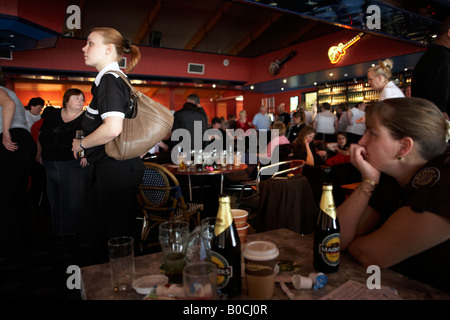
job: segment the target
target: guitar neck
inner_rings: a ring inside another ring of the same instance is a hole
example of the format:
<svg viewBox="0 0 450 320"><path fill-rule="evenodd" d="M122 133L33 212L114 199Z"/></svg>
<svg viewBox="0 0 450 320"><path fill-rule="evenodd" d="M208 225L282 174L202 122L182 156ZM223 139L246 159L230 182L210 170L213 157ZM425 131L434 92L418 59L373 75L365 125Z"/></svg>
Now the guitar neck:
<svg viewBox="0 0 450 320"><path fill-rule="evenodd" d="M353 38L348 42L344 45L343 49L345 49L352 45L353 44L357 41L362 37L363 33L359 33L358 35Z"/></svg>

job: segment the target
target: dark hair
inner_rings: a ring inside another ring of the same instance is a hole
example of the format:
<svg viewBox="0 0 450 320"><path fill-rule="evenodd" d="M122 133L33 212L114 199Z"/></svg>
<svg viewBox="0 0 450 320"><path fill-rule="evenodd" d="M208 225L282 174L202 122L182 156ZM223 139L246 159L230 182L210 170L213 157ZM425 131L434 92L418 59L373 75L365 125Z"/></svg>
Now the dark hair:
<svg viewBox="0 0 450 320"><path fill-rule="evenodd" d="M222 120L218 117L214 117L211 122L212 124L221 123L222 123Z"/></svg>
<svg viewBox="0 0 450 320"><path fill-rule="evenodd" d="M343 111L347 111L348 109L348 104L346 103L341 103L337 106Z"/></svg>
<svg viewBox="0 0 450 320"><path fill-rule="evenodd" d="M300 110L293 113L293 118L300 118L300 123L304 123L306 119L305 112L304 110Z"/></svg>
<svg viewBox="0 0 450 320"><path fill-rule="evenodd" d="M40 105L45 106L45 102L42 98L38 97L33 97L35 98L30 99L27 106L26 105L25 109L30 110L31 108L31 106L35 106Z"/></svg>
<svg viewBox="0 0 450 320"><path fill-rule="evenodd" d="M198 95L196 94L191 94L187 97L187 101L190 101L196 104L200 104L200 99Z"/></svg>
<svg viewBox="0 0 450 320"><path fill-rule="evenodd" d="M62 107L66 107L66 105L68 102L71 96L77 96L81 94L82 96L83 94L83 99L85 98L84 93L79 89L75 88L71 88L71 89L66 90L64 94L62 103Z"/></svg>
<svg viewBox="0 0 450 320"><path fill-rule="evenodd" d="M447 34L449 29L450 29L450 15L446 17L441 24L437 32L437 35L440 36L445 35Z"/></svg>
<svg viewBox="0 0 450 320"><path fill-rule="evenodd" d="M299 159L306 154L306 149L304 145L304 140L306 136L312 133L316 134L316 130L312 127L310 126L306 126L301 129L293 143L294 157L294 158ZM302 160L306 160L306 157L305 159Z"/></svg>
<svg viewBox="0 0 450 320"><path fill-rule="evenodd" d="M412 138L417 146L419 153L424 160L429 160L445 152L448 138L447 136L449 128L445 120L441 111L431 102L427 100L419 98L391 98L378 102L366 110L366 125L368 128L382 126L388 129L393 138L399 140L408 137Z"/></svg>
<svg viewBox="0 0 450 320"><path fill-rule="evenodd" d="M322 103L321 107L325 110L331 110L331 105L329 103L325 102L326 103Z"/></svg>

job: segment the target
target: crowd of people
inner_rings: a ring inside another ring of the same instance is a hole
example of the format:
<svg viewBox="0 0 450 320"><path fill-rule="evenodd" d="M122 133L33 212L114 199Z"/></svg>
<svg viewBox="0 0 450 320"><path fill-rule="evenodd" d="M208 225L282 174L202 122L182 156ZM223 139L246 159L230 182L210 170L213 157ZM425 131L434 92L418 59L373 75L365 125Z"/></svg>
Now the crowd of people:
<svg viewBox="0 0 450 320"><path fill-rule="evenodd" d="M364 265L374 264L385 267L395 267L414 277L448 289L450 282L447 270L450 262L444 251L450 248L449 183L449 130L447 105L435 102L419 98L405 98L403 93L391 80L393 62L388 58L368 70L367 77L371 88L381 91L380 100L367 105L363 102L350 106L343 104L335 107L323 102L314 118L302 103L290 114L281 103L272 119L265 105L251 119L243 109L237 117L230 115L228 119L213 117L210 122L198 96L190 95L181 109L174 114L173 130L183 128L195 136L194 122L201 123L201 136L210 127L221 135L212 134L198 145L195 139L189 141L192 149L201 148L225 135L227 129L253 130L258 135L267 135L268 147L258 150L259 155L271 158L275 149L285 145L290 147L285 159L303 159L306 164L303 173L311 184L317 203L323 181L332 181L336 190L350 179L361 182L360 186L347 200L335 193L342 234L342 249L346 249ZM20 252L24 203L34 167L41 163L45 169L47 194L52 213L53 232L58 235L77 233L87 233L95 263L107 261L107 239L125 234L137 237L135 225L139 210L136 194L142 179L144 167L141 157L118 161L106 156L105 144L121 134L124 117L129 116L130 91L123 79L110 71L122 72L118 63L124 53L131 56L126 72L132 71L140 59L139 49L112 28L95 28L89 35L86 46L82 49L86 65L99 71L92 86L93 100L84 111L84 93L76 88L65 91L62 109L50 108L40 115L45 103L42 98L32 98L25 108L14 92L5 87L4 79L0 76L0 94L2 141L0 152L1 166L0 201L5 209L0 229L1 257ZM450 24L448 20L437 39L437 46L450 47ZM168 136L160 146L169 153L175 144ZM419 91L420 80L415 79L412 93ZM75 131L84 130L83 138L75 138ZM440 50L433 47L424 59Z"/></svg>

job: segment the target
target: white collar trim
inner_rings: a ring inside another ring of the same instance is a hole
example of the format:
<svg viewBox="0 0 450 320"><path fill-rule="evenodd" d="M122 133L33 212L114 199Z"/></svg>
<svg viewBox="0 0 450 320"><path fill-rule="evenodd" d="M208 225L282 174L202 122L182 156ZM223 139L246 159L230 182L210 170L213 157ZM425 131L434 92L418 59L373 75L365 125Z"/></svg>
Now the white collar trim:
<svg viewBox="0 0 450 320"><path fill-rule="evenodd" d="M113 70L114 71L118 71L122 73L126 76L120 68L118 62L112 62L103 68L96 77L94 83L97 85L95 86L99 86L102 76L109 71ZM120 77L116 74L113 74L117 77Z"/></svg>

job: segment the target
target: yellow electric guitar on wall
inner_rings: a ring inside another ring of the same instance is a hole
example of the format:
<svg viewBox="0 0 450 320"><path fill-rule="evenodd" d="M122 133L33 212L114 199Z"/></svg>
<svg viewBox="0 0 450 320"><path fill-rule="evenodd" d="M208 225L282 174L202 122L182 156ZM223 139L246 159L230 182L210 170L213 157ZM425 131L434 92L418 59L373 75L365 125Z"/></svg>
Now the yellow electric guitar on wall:
<svg viewBox="0 0 450 320"><path fill-rule="evenodd" d="M340 60L341 56L345 54L346 52L345 50L359 40L360 40L364 33L359 33L358 35L353 38L348 42L346 44L340 43L336 46L333 46L329 48L328 52L328 56L331 62L331 63L335 64L336 63Z"/></svg>

